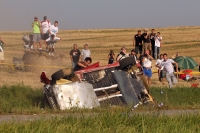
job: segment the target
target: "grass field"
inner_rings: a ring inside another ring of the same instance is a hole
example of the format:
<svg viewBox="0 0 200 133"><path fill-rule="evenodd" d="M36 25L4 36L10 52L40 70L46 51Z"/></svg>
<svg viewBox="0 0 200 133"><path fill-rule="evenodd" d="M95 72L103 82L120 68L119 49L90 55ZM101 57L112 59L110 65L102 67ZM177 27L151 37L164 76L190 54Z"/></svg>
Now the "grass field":
<svg viewBox="0 0 200 133"><path fill-rule="evenodd" d="M137 32L138 29L104 29L82 30L73 30L61 31L56 35L62 39L56 46L56 50L55 54L59 54L61 53L65 55L64 57L65 59L61 67L65 66L66 67L70 67L71 65L69 57L69 51L71 50L74 43L78 44L78 47L80 50L83 49L83 45L87 43L89 45L89 49L91 50L93 62L100 62L100 65L104 65L107 64L107 56L110 49L114 50L115 54L119 53L121 47L126 46L129 52L133 48L132 43L133 37ZM199 50L200 46L200 38L199 40L200 32L200 27L168 27L166 28L157 28L154 30L161 32L161 36L163 37L163 43L161 49L161 53L167 53L170 57L179 51L180 55L190 56L195 59L196 63L200 63L200 54ZM13 71L11 66L4 66L4 68L0 68L0 74L5 75L0 81L0 85L5 85L3 84L11 85L19 83L23 83L23 84L32 86L34 88L42 87L42 85L39 81L39 73L34 71L22 73L21 72ZM24 53L22 37L23 35L31 33L30 31L20 31L18 32L0 32L0 35L7 44L5 46L5 63L12 64L12 57L22 57ZM43 71L43 70L47 71L48 75L49 76L56 71L54 70L39 67L36 69ZM155 73L153 76L153 85L157 86L161 86L161 83L157 82L157 76ZM190 86L192 83L180 82L179 86L180 85ZM43 44L43 50L45 47ZM197 67L195 70L197 71Z"/></svg>
<svg viewBox="0 0 200 133"><path fill-rule="evenodd" d="M170 116L160 115L134 114L134 112L147 111L152 110L156 112L160 110L179 110L186 109L195 110L200 108L199 88L189 88L193 82L188 82L180 80L175 89L167 89L167 82L163 86L158 80L157 74L153 74L152 85L150 92L155 99L157 103L154 107L150 105L142 106L130 113L130 107L111 107L97 108L90 110L80 110L75 108L70 110L62 111L55 111L45 108L42 90L43 84L41 84L39 79L40 73L34 71L24 72L13 70L11 66L4 65L0 70L1 77L0 82L0 114L24 114L65 113L75 113L82 114L82 117L69 116L49 119L43 119L25 122L12 122L0 124L0 132L95 132L121 132L144 132L173 132L181 132L186 133L195 132L199 132L199 114L192 115ZM84 30L77 30L59 31L57 36L63 39L57 44L55 54L64 54L65 59L61 66L70 67L69 52L71 50L74 43L78 44L78 48L82 49L84 44L89 44L89 47L92 53L93 62L100 62L101 66L107 64L107 56L111 48L117 54L122 46L126 46L129 52L133 49L132 40L138 29L106 29ZM200 27L169 27L165 28L157 28L154 30L161 32L161 36L163 37L163 43L161 49L161 53L167 53L170 57L178 51L180 55L191 56L198 63L200 63L200 54L199 50L200 46ZM6 43L5 48L5 63L12 64L12 57L22 57L24 53L22 37L23 35L31 33L30 31L24 31L16 32L0 32L0 35ZM49 77L56 70L37 67L39 71L47 71ZM85 114L97 113L100 115L90 116ZM158 107L159 103L163 103L163 107ZM196 67L193 71L197 71ZM43 49L45 48L43 44Z"/></svg>
<svg viewBox="0 0 200 133"><path fill-rule="evenodd" d="M126 112L119 112L115 113L111 112L104 112L97 115L94 114L89 116L86 114L82 113L82 115L78 117L76 116L72 116L54 117L47 119L34 120L30 120L26 122L20 122L4 123L0 125L0 132L4 133L11 132L24 132L41 133L45 132L52 133L94 133L94 132L99 133L170 133L197 133L200 131L199 124L200 120L199 119L199 114L193 115L170 116L160 115L133 114L131 115Z"/></svg>

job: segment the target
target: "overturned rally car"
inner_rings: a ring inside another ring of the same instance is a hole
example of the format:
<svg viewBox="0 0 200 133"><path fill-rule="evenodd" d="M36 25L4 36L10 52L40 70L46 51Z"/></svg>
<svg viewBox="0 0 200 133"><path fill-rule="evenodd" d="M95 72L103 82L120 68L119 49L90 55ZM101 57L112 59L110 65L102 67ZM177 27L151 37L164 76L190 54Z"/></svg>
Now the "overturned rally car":
<svg viewBox="0 0 200 133"><path fill-rule="evenodd" d="M66 69L59 70L52 75L52 80L50 80L46 77L45 72L42 72L41 77L40 75L41 82L45 84L44 87L44 95L50 107L54 109L59 109L63 110L73 108L71 107L86 108L90 108L107 105L129 105L133 106L144 103L153 102L153 98L149 94L149 90L146 79L142 72L140 72L135 61L134 57L128 57L123 59L116 63L103 66L99 66L98 62L82 70L71 73L66 73Z"/></svg>

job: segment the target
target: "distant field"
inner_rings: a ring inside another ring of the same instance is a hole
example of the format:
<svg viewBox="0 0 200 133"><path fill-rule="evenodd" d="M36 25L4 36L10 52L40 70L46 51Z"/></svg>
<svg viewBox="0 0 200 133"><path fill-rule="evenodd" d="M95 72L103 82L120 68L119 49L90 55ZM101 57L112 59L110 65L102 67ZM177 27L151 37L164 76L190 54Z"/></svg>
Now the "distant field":
<svg viewBox="0 0 200 133"><path fill-rule="evenodd" d="M107 56L111 48L117 54L122 46L126 46L129 52L133 48L132 43L133 37L137 32L138 28L131 29L105 29L83 30L68 30L62 31L60 30L57 36L62 38L62 41L56 44L56 54L64 53L66 59L62 66L70 67L69 52L71 50L74 43L78 44L78 49L83 49L83 45L87 43L88 44L92 54L93 62L99 61L101 65L107 64ZM161 32L161 36L163 37L163 43L161 49L161 53L167 53L170 57L179 51L180 55L190 56L194 58L200 64L200 54L199 50L200 46L200 27L194 27L177 27L159 28L155 28L155 30ZM14 31L12 32L0 32L0 35L7 44L5 46L5 63L12 63L12 59L15 55L15 57L22 57L24 53L22 37L23 35L31 33L31 31L20 31L18 32ZM35 88L42 87L39 81L39 73L31 72L25 72L23 73L14 71L9 67L5 67L0 69L1 75L7 75L2 79L0 81L0 85L6 84L10 85L23 82L25 85L29 85ZM153 80L153 85L161 85L157 81L157 77L154 73ZM54 71L48 70L47 72L49 77ZM42 68L38 68L40 71L48 69ZM43 49L45 48L43 44ZM182 85L186 83L180 84Z"/></svg>

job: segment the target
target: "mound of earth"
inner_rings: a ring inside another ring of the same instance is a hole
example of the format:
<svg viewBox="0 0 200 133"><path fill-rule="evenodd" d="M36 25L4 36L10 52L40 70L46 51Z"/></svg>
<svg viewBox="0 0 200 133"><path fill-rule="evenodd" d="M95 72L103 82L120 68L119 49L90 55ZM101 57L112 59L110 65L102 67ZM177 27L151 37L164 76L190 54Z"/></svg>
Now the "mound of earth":
<svg viewBox="0 0 200 133"><path fill-rule="evenodd" d="M56 71L62 69L65 64L64 65L64 60L66 60L66 59L65 55L61 53L57 53L53 56L49 56L47 52L45 51L25 51L24 55L23 56L24 65L26 66L25 71L27 72L31 72L42 73L40 72L45 71L49 73L50 74L54 73Z"/></svg>

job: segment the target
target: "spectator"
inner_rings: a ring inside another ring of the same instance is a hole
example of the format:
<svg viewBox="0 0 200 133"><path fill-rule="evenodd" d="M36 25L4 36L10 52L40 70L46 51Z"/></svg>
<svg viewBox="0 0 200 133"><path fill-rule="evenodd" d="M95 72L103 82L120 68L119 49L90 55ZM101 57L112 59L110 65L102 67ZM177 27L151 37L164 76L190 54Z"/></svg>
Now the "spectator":
<svg viewBox="0 0 200 133"><path fill-rule="evenodd" d="M127 48L123 47L122 46L121 51L118 55L117 57L117 61L119 61L127 57L128 57L130 56L126 53L126 49Z"/></svg>
<svg viewBox="0 0 200 133"><path fill-rule="evenodd" d="M52 34L50 37L50 38L47 39L46 42L49 48L49 55L55 56L54 55L54 51L55 45L57 41L58 40L62 40L59 38L54 36L56 35Z"/></svg>
<svg viewBox="0 0 200 133"><path fill-rule="evenodd" d="M1 63L4 63L4 44L6 44L1 38L0 36L0 57ZM2 68L2 65L1 66Z"/></svg>
<svg viewBox="0 0 200 133"><path fill-rule="evenodd" d="M32 49L33 47L33 35L29 34L30 35L24 35L22 38L22 39L24 42L24 48L27 49Z"/></svg>
<svg viewBox="0 0 200 133"><path fill-rule="evenodd" d="M77 44L75 44L74 43L73 48L70 52L70 58L72 63L72 67L74 70L74 68L77 64L79 61L80 56L81 54L79 50L78 48L77 50Z"/></svg>
<svg viewBox="0 0 200 133"><path fill-rule="evenodd" d="M56 36L56 35L58 32L58 21L56 21L55 20L54 25L51 25L49 31L50 35L53 34Z"/></svg>
<svg viewBox="0 0 200 133"><path fill-rule="evenodd" d="M114 62L115 55L113 50L110 50L110 53L108 55L108 64L113 64Z"/></svg>
<svg viewBox="0 0 200 133"><path fill-rule="evenodd" d="M154 57L155 59L159 58L160 53L160 49L162 38L160 35L160 31L159 33L158 31L155 37L155 42L154 53Z"/></svg>
<svg viewBox="0 0 200 133"><path fill-rule="evenodd" d="M162 82L163 86L164 84L165 73L163 69L165 67L161 66L161 62L165 59L163 59L163 54L160 54L160 58L158 60L157 58L156 64L155 64L158 69L158 73L159 81Z"/></svg>
<svg viewBox="0 0 200 133"><path fill-rule="evenodd" d="M86 57L90 57L91 55L91 53L89 49L88 48L88 44L86 44L85 43L84 48L81 53L82 59L82 61L84 61Z"/></svg>
<svg viewBox="0 0 200 133"><path fill-rule="evenodd" d="M151 82L152 72L151 68L152 70L152 62L153 58L149 53L147 50L145 55L144 53L144 56L142 60L143 64L143 70L144 74L147 78L148 85L151 86Z"/></svg>
<svg viewBox="0 0 200 133"><path fill-rule="evenodd" d="M181 55L177 52L176 53L176 54L172 56L172 59L174 59L179 56ZM178 66L178 71L175 70L177 70L175 65L174 68L175 72L180 72L180 68Z"/></svg>
<svg viewBox="0 0 200 133"><path fill-rule="evenodd" d="M176 65L177 70L176 70L178 73L178 64L174 61L172 59L168 59L166 52L164 55L163 53L163 57L164 59L161 63L160 69L162 66L163 66L166 71L166 78L168 82L169 88L172 88L173 87L172 83L175 84L177 83L177 80L174 74L174 71L172 63L173 64Z"/></svg>
<svg viewBox="0 0 200 133"><path fill-rule="evenodd" d="M148 29L144 29L144 33L142 35L144 46L144 53L148 48L150 55L151 53L151 48L150 37L148 33Z"/></svg>
<svg viewBox="0 0 200 133"><path fill-rule="evenodd" d="M78 62L74 68L74 71L78 71L89 66L92 62L92 61L91 57L86 57L84 61L85 62Z"/></svg>
<svg viewBox="0 0 200 133"><path fill-rule="evenodd" d="M39 21L38 18L39 17L34 17L34 22L32 22L33 34L34 50L36 45L37 47L38 50L41 50L42 49L41 46L40 40L41 41L40 26L41 26ZM38 45L39 43L39 46ZM39 47L39 49L38 48Z"/></svg>
<svg viewBox="0 0 200 133"><path fill-rule="evenodd" d="M51 24L49 20L47 20L47 16L45 16L44 15L43 20L41 23L41 40L43 40L43 44L44 43L46 47L46 51L48 49L48 45L47 45L46 41L49 37L49 31Z"/></svg>
<svg viewBox="0 0 200 133"><path fill-rule="evenodd" d="M137 58L138 52L138 50L141 56L142 53L142 47L143 49L142 43L142 39L141 32L139 29L138 32L134 37L133 43L133 47L135 47L136 56Z"/></svg>
<svg viewBox="0 0 200 133"><path fill-rule="evenodd" d="M138 63L136 53L134 49L132 49L130 54L129 55L130 57L134 57L134 58L136 62L137 63Z"/></svg>
<svg viewBox="0 0 200 133"><path fill-rule="evenodd" d="M151 48L152 52L151 53L152 57L154 57L154 59L157 59L157 57L155 57L155 38L156 36L155 29L152 29L150 35Z"/></svg>

